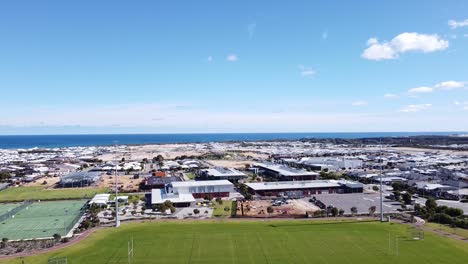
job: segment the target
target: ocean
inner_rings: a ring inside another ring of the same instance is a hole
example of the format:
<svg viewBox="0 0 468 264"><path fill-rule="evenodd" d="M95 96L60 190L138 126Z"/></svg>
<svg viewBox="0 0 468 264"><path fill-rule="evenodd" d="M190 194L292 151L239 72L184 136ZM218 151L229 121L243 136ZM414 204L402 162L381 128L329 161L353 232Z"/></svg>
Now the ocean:
<svg viewBox="0 0 468 264"><path fill-rule="evenodd" d="M179 143L216 142L235 141L251 141L274 140L293 140L311 138L356 138L379 137L413 136L422 135L445 135L458 134L461 132L348 132L332 132L328 133L234 133L178 134L122 134L78 135L16 135L0 136L0 149L15 149L44 148L74 147L81 146L90 146L125 145L150 144Z"/></svg>

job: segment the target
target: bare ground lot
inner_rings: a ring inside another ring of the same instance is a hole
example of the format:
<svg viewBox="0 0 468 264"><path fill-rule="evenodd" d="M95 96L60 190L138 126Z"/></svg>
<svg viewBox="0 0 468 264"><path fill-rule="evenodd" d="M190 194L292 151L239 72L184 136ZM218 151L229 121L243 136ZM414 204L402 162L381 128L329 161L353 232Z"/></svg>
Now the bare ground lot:
<svg viewBox="0 0 468 264"><path fill-rule="evenodd" d="M244 208L244 216L252 217L271 216L269 217L280 216L285 216L289 215L293 216L298 215L304 215L308 212L319 210L319 208L307 202L299 200L288 200L288 204L284 204L279 206L272 206L271 200L262 200L260 201L253 201L239 202L237 209L237 215L240 216L242 215L241 209L242 203ZM267 208L271 206L274 210L274 212L268 215Z"/></svg>
<svg viewBox="0 0 468 264"><path fill-rule="evenodd" d="M140 182L141 183L142 179L133 179L131 175L121 175L119 176L118 177L118 185L121 191L127 192L131 192L138 191L139 187ZM111 189L113 189L115 185L115 176L113 175L103 175L100 180L98 184L99 187L103 187Z"/></svg>
<svg viewBox="0 0 468 264"><path fill-rule="evenodd" d="M395 150L406 153L428 152L435 153L440 153L456 155L468 155L468 151L449 150L435 149L416 148L406 147L390 147L389 150Z"/></svg>

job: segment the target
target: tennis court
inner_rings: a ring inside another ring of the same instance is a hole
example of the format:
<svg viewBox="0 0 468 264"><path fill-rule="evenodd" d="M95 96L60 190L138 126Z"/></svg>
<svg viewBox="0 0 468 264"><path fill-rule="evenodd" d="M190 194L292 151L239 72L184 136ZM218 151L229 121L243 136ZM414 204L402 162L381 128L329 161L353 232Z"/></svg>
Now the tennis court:
<svg viewBox="0 0 468 264"><path fill-rule="evenodd" d="M12 210L12 209L17 207L22 204L18 203L12 203L10 204L0 204L0 216L5 214Z"/></svg>
<svg viewBox="0 0 468 264"><path fill-rule="evenodd" d="M7 238L11 240L27 239L51 237L56 233L65 236L71 229L78 220L81 217L86 200L71 200L67 201L35 202L26 206L0 223L0 233L3 238ZM8 212L8 206L12 206L14 204L3 204L0 210Z"/></svg>

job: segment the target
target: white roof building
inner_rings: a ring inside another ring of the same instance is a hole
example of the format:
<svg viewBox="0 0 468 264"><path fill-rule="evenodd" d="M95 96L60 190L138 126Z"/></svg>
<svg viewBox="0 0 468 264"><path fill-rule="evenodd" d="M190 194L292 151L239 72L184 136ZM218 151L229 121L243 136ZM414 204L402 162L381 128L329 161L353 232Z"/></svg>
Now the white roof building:
<svg viewBox="0 0 468 264"><path fill-rule="evenodd" d="M89 202L89 204L106 205L107 205L110 199L110 194L96 194L93 199Z"/></svg>
<svg viewBox="0 0 468 264"><path fill-rule="evenodd" d="M184 193L168 193L163 189L152 189L151 196L151 204L161 204L165 202L166 201L170 201L175 204L180 203L190 203L195 202L195 199L192 194Z"/></svg>

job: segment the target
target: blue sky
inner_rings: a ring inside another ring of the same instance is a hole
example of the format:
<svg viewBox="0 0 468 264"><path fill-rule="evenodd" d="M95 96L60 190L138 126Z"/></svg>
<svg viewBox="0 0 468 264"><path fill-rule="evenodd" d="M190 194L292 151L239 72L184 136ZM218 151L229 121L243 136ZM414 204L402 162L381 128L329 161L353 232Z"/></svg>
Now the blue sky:
<svg viewBox="0 0 468 264"><path fill-rule="evenodd" d="M270 132L385 131L468 131L468 1L445 1L273 1L109 1L9 1L0 3L0 87L2 102L0 106L0 134L111 133Z"/></svg>

